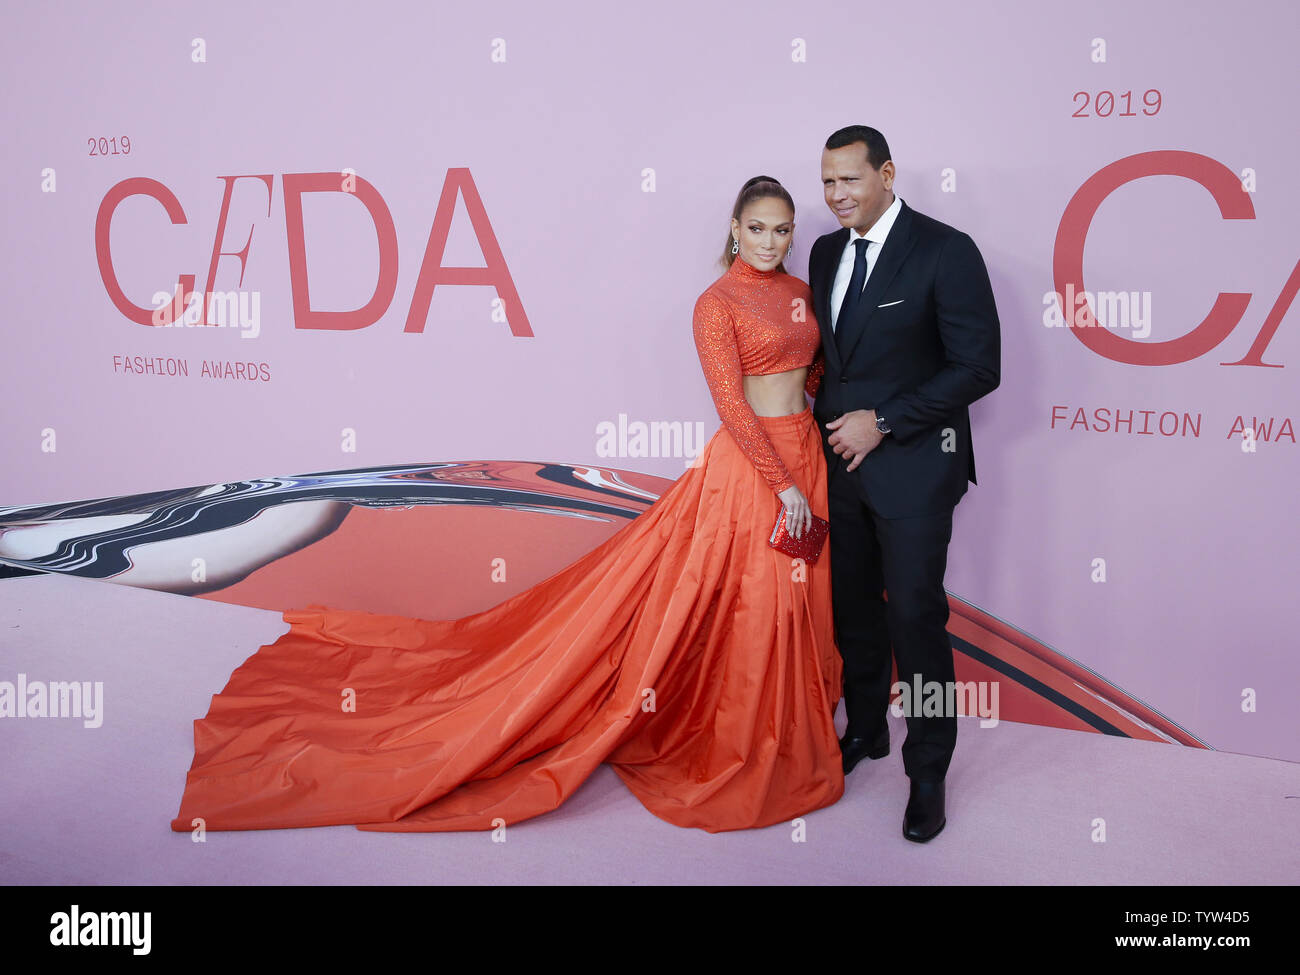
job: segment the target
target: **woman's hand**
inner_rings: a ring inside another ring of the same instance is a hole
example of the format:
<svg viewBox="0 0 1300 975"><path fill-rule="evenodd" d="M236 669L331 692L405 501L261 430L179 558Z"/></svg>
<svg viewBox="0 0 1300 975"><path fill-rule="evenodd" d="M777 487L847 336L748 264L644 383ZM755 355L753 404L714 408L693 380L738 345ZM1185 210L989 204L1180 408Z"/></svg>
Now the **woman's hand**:
<svg viewBox="0 0 1300 975"><path fill-rule="evenodd" d="M811 529L812 525L812 514L809 503L797 486L793 485L778 494L779 498L787 508L787 530L796 538L800 538L804 531Z"/></svg>

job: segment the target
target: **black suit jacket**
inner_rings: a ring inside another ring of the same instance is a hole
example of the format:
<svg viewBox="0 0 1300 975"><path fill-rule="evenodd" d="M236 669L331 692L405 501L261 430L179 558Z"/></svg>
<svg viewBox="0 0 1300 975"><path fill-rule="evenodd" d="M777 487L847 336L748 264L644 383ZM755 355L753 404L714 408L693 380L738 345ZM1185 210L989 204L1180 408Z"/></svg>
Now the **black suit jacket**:
<svg viewBox="0 0 1300 975"><path fill-rule="evenodd" d="M813 407L823 438L828 466L845 462L830 450L825 422L858 409L874 409L893 429L850 476L860 479L861 493L882 517L899 518L940 513L953 508L976 478L968 405L997 387L1000 380L1000 327L991 285L982 257L969 235L911 209L904 202L872 269L856 314L832 331L830 298L836 272L850 233L846 227L816 239L809 258L809 282L823 342L825 370Z"/></svg>

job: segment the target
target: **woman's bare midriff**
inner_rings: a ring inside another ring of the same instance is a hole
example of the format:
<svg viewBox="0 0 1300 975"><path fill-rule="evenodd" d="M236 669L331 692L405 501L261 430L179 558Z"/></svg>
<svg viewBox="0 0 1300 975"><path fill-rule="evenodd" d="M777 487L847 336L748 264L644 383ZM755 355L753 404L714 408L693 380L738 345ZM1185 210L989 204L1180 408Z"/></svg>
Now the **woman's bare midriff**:
<svg viewBox="0 0 1300 975"><path fill-rule="evenodd" d="M805 389L808 367L802 367L787 371L768 375L743 375L743 388L745 396L756 415L773 417L801 413L806 407Z"/></svg>

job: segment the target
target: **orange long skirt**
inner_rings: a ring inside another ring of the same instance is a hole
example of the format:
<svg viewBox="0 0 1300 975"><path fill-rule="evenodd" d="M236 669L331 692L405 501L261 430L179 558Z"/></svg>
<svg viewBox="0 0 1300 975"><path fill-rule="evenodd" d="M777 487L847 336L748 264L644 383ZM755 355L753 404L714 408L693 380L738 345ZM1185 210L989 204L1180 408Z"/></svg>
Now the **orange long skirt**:
<svg viewBox="0 0 1300 975"><path fill-rule="evenodd" d="M194 722L195 755L173 831L260 829L352 824L374 831L490 830L554 810L604 761L649 810L667 822L714 832L772 825L836 802L845 787L833 714L841 692L841 661L834 643L828 549L813 566L794 561L766 544L781 504L723 426L697 460L650 508L577 562L487 611L452 621L432 621L315 606L283 613L292 629L238 667L203 719ZM820 436L810 412L759 419L815 513L826 519L826 471ZM340 708L343 688L355 692L355 712Z"/></svg>

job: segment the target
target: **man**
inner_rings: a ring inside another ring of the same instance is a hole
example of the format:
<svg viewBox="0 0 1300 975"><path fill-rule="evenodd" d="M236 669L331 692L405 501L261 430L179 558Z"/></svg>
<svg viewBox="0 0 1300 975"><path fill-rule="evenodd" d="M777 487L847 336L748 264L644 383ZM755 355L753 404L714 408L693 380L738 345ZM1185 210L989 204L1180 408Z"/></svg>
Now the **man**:
<svg viewBox="0 0 1300 975"><path fill-rule="evenodd" d="M844 689L848 726L840 745L846 775L863 757L882 758L890 751L886 717L890 693L891 643L900 681L940 682L946 703L954 672L944 575L954 507L976 477L967 406L999 386L1000 326L987 271L976 245L966 234L911 209L892 192L896 172L885 138L874 128L856 125L837 130L826 142L821 163L825 200L842 228L816 240L809 258L809 280L825 351L825 372L813 406L827 453L833 605L837 642L844 661ZM909 713L902 759L911 783L903 834L913 841L927 842L945 826L944 781L956 741L956 715L927 716Z"/></svg>

